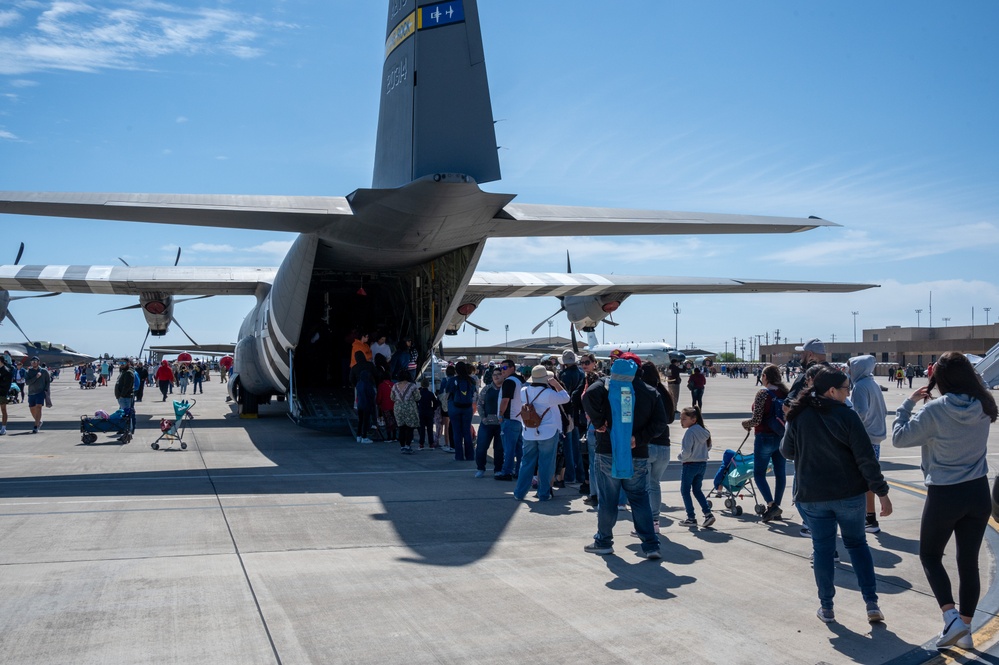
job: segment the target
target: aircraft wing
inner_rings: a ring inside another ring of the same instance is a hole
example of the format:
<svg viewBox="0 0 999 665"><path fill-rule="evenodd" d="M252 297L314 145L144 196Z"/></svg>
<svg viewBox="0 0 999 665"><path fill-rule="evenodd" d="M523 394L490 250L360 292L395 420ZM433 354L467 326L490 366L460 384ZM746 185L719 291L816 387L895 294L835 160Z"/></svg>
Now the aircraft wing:
<svg viewBox="0 0 999 665"><path fill-rule="evenodd" d="M466 290L466 296L495 297L584 296L611 294L704 294L806 292L843 293L873 288L879 285L823 282L775 281L744 279L609 275L577 273L476 272Z"/></svg>
<svg viewBox="0 0 999 665"><path fill-rule="evenodd" d="M0 213L140 222L307 233L312 233L329 226L331 222L349 220L353 215L348 199L340 197L230 195L31 192L9 192L0 192Z"/></svg>
<svg viewBox="0 0 999 665"><path fill-rule="evenodd" d="M259 286L273 282L278 268L242 267L214 267L192 266L159 267L33 265L2 265L0 269L0 289L11 291L43 291L63 293L94 293L138 296L144 292L157 292L175 295L255 295Z"/></svg>
<svg viewBox="0 0 999 665"><path fill-rule="evenodd" d="M494 226L489 237L590 236L627 235L673 235L787 233L799 232L821 227L840 226L818 217L799 218L729 214L680 212L511 203L505 206L493 220Z"/></svg>

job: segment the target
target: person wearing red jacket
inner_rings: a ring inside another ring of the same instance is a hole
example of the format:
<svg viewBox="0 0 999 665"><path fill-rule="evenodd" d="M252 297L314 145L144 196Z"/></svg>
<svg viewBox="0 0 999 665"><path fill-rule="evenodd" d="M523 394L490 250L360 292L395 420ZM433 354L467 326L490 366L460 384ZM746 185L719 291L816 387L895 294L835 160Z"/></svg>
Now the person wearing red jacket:
<svg viewBox="0 0 999 665"><path fill-rule="evenodd" d="M167 360L163 360L155 375L161 393L163 397L162 401L166 401L168 391L175 379L174 374Z"/></svg>

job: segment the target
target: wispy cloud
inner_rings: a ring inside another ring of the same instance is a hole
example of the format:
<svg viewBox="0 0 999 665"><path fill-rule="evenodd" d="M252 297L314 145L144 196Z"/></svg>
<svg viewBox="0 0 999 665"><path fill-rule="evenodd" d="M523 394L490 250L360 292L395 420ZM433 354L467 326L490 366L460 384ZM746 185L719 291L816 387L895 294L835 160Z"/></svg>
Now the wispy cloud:
<svg viewBox="0 0 999 665"><path fill-rule="evenodd" d="M15 141L19 140L17 136L10 132L2 129L0 129L0 140L4 140Z"/></svg>
<svg viewBox="0 0 999 665"><path fill-rule="evenodd" d="M55 70L95 72L105 69L134 69L144 66L148 60L175 54L192 55L208 53L220 53L243 59L255 58L263 53L256 43L262 27L274 25L258 17L232 10L213 8L189 8L169 3L142 1L129 3L92 5L84 2L58 0L49 3L26 2L0 14L0 34L0 74L17 75Z"/></svg>

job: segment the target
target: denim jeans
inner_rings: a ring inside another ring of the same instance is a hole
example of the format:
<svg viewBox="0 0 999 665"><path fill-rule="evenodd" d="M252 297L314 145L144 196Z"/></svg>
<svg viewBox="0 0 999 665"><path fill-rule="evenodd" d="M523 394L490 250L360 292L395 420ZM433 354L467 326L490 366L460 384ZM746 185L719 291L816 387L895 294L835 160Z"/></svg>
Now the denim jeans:
<svg viewBox="0 0 999 665"><path fill-rule="evenodd" d="M590 495L595 496L597 491L596 473L596 434L592 425L588 425L587 432L587 444L589 464L589 475Z"/></svg>
<svg viewBox="0 0 999 665"><path fill-rule="evenodd" d="M703 411L703 400L704 388L695 388L691 390L692 406L696 406Z"/></svg>
<svg viewBox="0 0 999 665"><path fill-rule="evenodd" d="M475 457L477 470L484 471L486 467L488 449L492 444L494 464L494 471L498 473L501 471L503 464L503 449L499 424L482 424L480 423L476 442Z"/></svg>
<svg viewBox="0 0 999 665"><path fill-rule="evenodd" d="M692 462L682 464L680 491L688 519L695 519L695 512L691 496L691 492L706 516L711 512L701 486L706 470L706 462Z"/></svg>
<svg viewBox="0 0 999 665"><path fill-rule="evenodd" d="M502 474L507 475L517 475L519 470L520 462L523 456L523 425L514 418L506 418L500 424L503 447L503 465Z"/></svg>
<svg viewBox="0 0 999 665"><path fill-rule="evenodd" d="M647 447L649 451L648 494L654 524L658 521L660 515L661 501L661 482L670 461L670 446L651 444Z"/></svg>
<svg viewBox="0 0 999 665"><path fill-rule="evenodd" d="M472 419L472 407L457 407L451 402L448 411L451 422L453 441L453 446L455 450L455 460L462 461L474 459L474 446L471 433Z"/></svg>
<svg viewBox="0 0 999 665"><path fill-rule="evenodd" d="M523 439L523 457L521 461L521 470L514 491L514 497L519 500L524 498L531 487L533 478L533 469L537 464L538 472L538 482L537 497L544 502L552 497L551 483L555 472L555 464L558 445L558 434L548 439L538 440Z"/></svg>
<svg viewBox="0 0 999 665"><path fill-rule="evenodd" d="M754 457L754 484L767 504L772 503L779 506L781 502L786 486L786 460L779 451L781 438L774 434L761 434L755 434L753 453ZM772 461L775 481L774 493L772 495L766 477L767 466Z"/></svg>
<svg viewBox="0 0 999 665"><path fill-rule="evenodd" d="M567 482L581 482L583 479L582 475L583 471L580 444L580 437L577 429L574 426L564 437L564 449L565 469L564 480Z"/></svg>
<svg viewBox="0 0 999 665"><path fill-rule="evenodd" d="M831 610L835 593L833 556L836 546L836 530L838 525L863 597L866 602L877 602L876 581L872 556L866 541L865 523L866 509L866 493L845 499L816 502L798 502L798 509L806 519L812 535L813 549L813 570L821 606Z"/></svg>
<svg viewBox="0 0 999 665"><path fill-rule="evenodd" d="M617 498L623 490L631 506L635 530L642 542L642 551L647 553L660 550L660 541L654 531L651 509L648 497L648 459L633 459L634 476L627 479L615 479L611 477L612 455L598 454L595 456L596 476L596 486L598 498L598 528L594 538L595 544L600 547L610 547L613 542L613 528L618 518Z"/></svg>

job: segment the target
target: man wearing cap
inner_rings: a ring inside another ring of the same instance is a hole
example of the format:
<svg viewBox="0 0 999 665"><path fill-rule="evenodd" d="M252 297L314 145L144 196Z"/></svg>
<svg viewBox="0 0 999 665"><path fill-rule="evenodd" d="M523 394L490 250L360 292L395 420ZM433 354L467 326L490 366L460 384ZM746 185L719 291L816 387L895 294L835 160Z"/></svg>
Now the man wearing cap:
<svg viewBox="0 0 999 665"><path fill-rule="evenodd" d="M802 370L793 383L789 391L788 398L788 402L796 398L799 392L804 388L806 381L805 373L810 366L817 364L821 364L831 368L829 364L826 360L826 352L824 344L821 340L814 338L800 346L795 346L795 351L800 352L800 358Z"/></svg>
<svg viewBox="0 0 999 665"><path fill-rule="evenodd" d="M135 383L136 377L135 372L131 369L129 360L125 358L120 361L120 375L114 387L114 393L119 405L119 408L124 411L131 410L131 432L135 429L134 399L135 393Z"/></svg>
<svg viewBox="0 0 999 665"><path fill-rule="evenodd" d="M659 539L654 530L651 506L648 495L648 443L667 427L667 417L662 402L653 388L636 375L642 360L627 352L613 363L610 378L601 378L590 385L582 397L583 408L590 419L596 435L595 477L598 497L598 528L592 544L583 548L586 552L603 555L612 554L613 528L618 518L618 497L623 489L631 505L635 530L642 542L641 555L649 559L661 559ZM613 477L618 460L612 441L611 431L616 427L626 428L628 416L631 420L631 451L632 475L628 478ZM617 409L611 406L613 382L630 389L618 391L624 408L623 395L630 394L631 400L627 408ZM619 411L623 416L615 417L614 411Z"/></svg>
<svg viewBox="0 0 999 665"><path fill-rule="evenodd" d="M497 414L500 425L503 448L503 467L500 473L494 475L494 479L502 481L512 481L514 476L518 474L518 469L523 453L523 427L520 419L521 403L521 388L523 384L516 373L516 362L508 358L498 368L502 373L503 380L499 397L499 405Z"/></svg>
<svg viewBox="0 0 999 665"><path fill-rule="evenodd" d="M46 394L51 382L51 377L47 369L39 366L39 357L33 356L30 362L30 366L25 375L25 380L27 389L29 410L34 420L33 434L37 433L42 423L42 408L45 403Z"/></svg>
<svg viewBox="0 0 999 665"><path fill-rule="evenodd" d="M583 415L573 411L571 405L567 405L574 424L565 435L564 455L565 459L565 471L564 480L571 483L584 480L578 425L585 422ZM577 356L572 350L565 350L562 354L562 362L563 368L558 375L558 380L571 396L583 382L585 375L577 364Z"/></svg>
<svg viewBox="0 0 999 665"><path fill-rule="evenodd" d="M8 352L4 352L0 360L0 415L2 415L2 424L0 424L0 435L6 435L6 426L8 419L7 407L10 390L14 377L14 371L15 371L11 357Z"/></svg>

